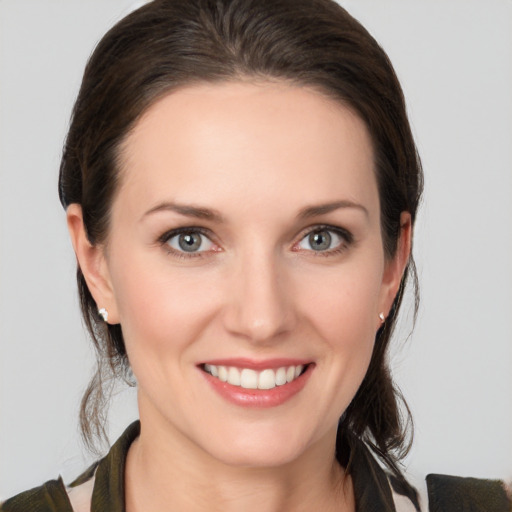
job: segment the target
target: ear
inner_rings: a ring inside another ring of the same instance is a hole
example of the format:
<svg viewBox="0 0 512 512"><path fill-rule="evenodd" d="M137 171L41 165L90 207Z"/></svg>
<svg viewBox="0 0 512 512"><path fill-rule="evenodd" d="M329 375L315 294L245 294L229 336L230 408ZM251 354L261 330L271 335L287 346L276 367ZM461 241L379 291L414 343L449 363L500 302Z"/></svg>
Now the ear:
<svg viewBox="0 0 512 512"><path fill-rule="evenodd" d="M114 324L119 323L119 318L105 255L105 250L103 245L92 245L87 237L83 222L82 207L78 204L70 204L66 212L68 229L77 260L90 292L95 300L98 309L105 308L108 312L108 324Z"/></svg>
<svg viewBox="0 0 512 512"><path fill-rule="evenodd" d="M379 304L380 308L378 313L382 312L386 319L392 306L399 289L403 274L408 263L411 251L412 235L412 223L410 213L403 211L400 217L400 233L395 254L393 258L386 261L384 271Z"/></svg>

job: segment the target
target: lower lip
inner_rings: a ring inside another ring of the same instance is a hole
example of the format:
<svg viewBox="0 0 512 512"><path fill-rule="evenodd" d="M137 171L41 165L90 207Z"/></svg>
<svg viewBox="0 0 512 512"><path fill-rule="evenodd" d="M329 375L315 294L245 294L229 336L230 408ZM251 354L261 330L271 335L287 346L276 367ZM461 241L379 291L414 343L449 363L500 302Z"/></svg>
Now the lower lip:
<svg viewBox="0 0 512 512"><path fill-rule="evenodd" d="M269 408L278 406L283 404L289 400L303 389L307 382L313 370L314 364L309 364L306 369L300 376L289 383L266 390L254 389L247 389L224 382L213 376L201 369L200 370L211 387L226 400L234 404L242 407L257 408Z"/></svg>

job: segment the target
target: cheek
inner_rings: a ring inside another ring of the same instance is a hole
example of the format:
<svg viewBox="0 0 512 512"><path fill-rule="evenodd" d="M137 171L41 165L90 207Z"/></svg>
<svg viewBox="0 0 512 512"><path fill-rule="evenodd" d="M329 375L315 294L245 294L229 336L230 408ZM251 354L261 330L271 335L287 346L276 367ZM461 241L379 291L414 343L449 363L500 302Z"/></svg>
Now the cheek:
<svg viewBox="0 0 512 512"><path fill-rule="evenodd" d="M376 320L381 286L382 267L378 261L365 264L341 266L328 276L313 275L309 272L307 280L302 281L302 293L297 293L297 297L303 296L302 309L313 333L317 335L320 346L319 350L327 373L324 383L330 383L322 389L329 389L334 393L325 399L336 404L332 412L333 422L345 410L356 393L366 373L372 356L378 324Z"/></svg>
<svg viewBox="0 0 512 512"><path fill-rule="evenodd" d="M323 275L305 272L301 284L302 291L297 292L297 297L304 297L302 309L324 338L334 345L346 345L350 348L353 344L360 348L373 343L376 331L382 276L382 266L377 262L370 261L366 265L364 261L351 265L341 266Z"/></svg>
<svg viewBox="0 0 512 512"><path fill-rule="evenodd" d="M112 278L119 315L127 350L130 355L143 346L145 356L155 350L160 358L166 351L170 353L191 342L209 321L215 308L216 299L213 286L214 277L203 272L190 272L190 269L175 269L171 273L165 261L161 263L153 261L149 266L143 258L127 254L124 259L118 257L116 261L121 262L112 273Z"/></svg>

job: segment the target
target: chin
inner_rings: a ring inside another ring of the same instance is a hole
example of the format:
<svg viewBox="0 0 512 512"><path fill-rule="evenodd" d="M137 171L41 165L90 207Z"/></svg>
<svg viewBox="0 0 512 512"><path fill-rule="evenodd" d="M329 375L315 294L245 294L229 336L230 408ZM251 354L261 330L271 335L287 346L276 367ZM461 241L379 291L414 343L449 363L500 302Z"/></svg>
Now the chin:
<svg viewBox="0 0 512 512"><path fill-rule="evenodd" d="M291 463L299 458L303 450L291 448L283 449L276 450L271 447L262 447L254 444L246 448L233 446L228 450L219 450L218 453L211 453L214 457L223 463L229 466L243 468L265 468L280 467Z"/></svg>
<svg viewBox="0 0 512 512"><path fill-rule="evenodd" d="M230 435L217 437L215 445L210 442L204 448L216 459L227 465L237 467L266 468L284 466L302 457L312 443L311 435L307 433L294 432L287 428L257 428L253 427L244 432L240 432Z"/></svg>

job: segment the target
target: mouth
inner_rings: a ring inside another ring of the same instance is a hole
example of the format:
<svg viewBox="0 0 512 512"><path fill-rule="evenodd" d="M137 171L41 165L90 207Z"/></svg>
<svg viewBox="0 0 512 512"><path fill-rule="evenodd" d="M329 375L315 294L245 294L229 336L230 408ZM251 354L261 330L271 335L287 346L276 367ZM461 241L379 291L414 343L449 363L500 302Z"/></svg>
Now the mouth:
<svg viewBox="0 0 512 512"><path fill-rule="evenodd" d="M260 370L249 368L205 363L200 366L203 371L219 381L235 387L251 390L270 390L293 382L304 374L312 363L304 364L281 366L277 368L264 368Z"/></svg>
<svg viewBox="0 0 512 512"><path fill-rule="evenodd" d="M230 403L240 407L255 408L266 408L280 406L291 400L303 390L312 374L317 363L311 361L286 358L257 361L251 359L237 358L226 359L204 362L198 365L199 370L212 390Z"/></svg>

